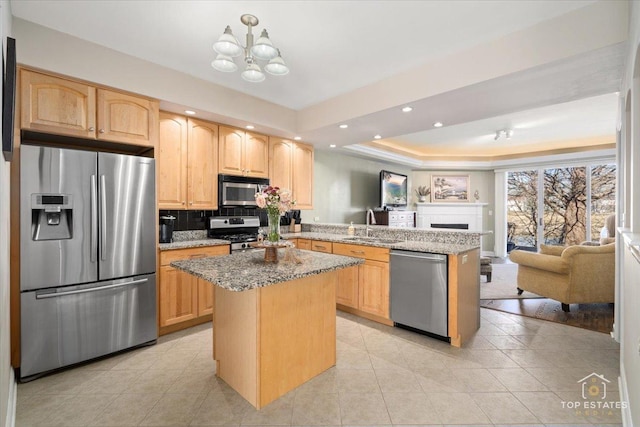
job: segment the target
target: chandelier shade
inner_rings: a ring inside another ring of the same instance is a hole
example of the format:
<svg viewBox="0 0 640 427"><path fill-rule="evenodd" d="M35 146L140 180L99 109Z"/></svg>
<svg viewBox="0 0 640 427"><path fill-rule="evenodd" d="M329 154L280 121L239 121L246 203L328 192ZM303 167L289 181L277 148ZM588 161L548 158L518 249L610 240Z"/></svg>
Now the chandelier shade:
<svg viewBox="0 0 640 427"><path fill-rule="evenodd" d="M256 60L268 61L263 70L272 75L285 75L289 73L289 69L281 56L279 49L273 46L266 29L263 29L255 44L253 40L252 28L258 25L259 21L255 16L248 14L243 14L240 19L242 23L248 27L246 38L246 46L242 46L233 34L230 25L226 27L224 32L213 45L213 50L219 54L211 63L212 67L218 71L225 72L233 72L238 70L238 66L232 59L244 54L244 60L247 65L241 76L244 80L251 82L261 82L265 80L265 75Z"/></svg>

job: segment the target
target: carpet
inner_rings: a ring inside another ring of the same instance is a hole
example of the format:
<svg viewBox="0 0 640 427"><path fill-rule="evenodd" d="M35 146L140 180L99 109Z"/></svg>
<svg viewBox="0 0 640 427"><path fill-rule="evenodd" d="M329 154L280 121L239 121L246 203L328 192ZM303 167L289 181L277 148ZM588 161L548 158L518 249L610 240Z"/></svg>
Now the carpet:
<svg viewBox="0 0 640 427"><path fill-rule="evenodd" d="M518 265L511 263L503 263L499 264L492 264L492 282L487 282L485 276L481 276L480 291L480 299L518 299L541 298L539 295L526 291L521 295L517 295L517 273Z"/></svg>
<svg viewBox="0 0 640 427"><path fill-rule="evenodd" d="M604 333L608 333L612 331L614 320L614 304L571 304L569 314L562 311L560 302L545 298L536 298L534 299L515 299L481 300L480 306L486 308L510 313L587 329Z"/></svg>

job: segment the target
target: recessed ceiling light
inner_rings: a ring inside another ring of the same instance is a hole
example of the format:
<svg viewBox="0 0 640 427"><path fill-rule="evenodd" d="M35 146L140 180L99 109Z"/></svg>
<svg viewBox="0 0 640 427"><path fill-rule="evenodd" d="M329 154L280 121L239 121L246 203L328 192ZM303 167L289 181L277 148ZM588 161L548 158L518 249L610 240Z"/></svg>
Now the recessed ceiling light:
<svg viewBox="0 0 640 427"><path fill-rule="evenodd" d="M348 125L346 124L342 124L338 126L340 127L338 128L344 129L348 128Z"/></svg>
<svg viewBox="0 0 640 427"><path fill-rule="evenodd" d="M378 134L374 136L374 139L381 139L382 138L381 135Z"/></svg>
<svg viewBox="0 0 640 427"><path fill-rule="evenodd" d="M443 125L443 123L441 122L436 122L432 125L437 128L444 126Z"/></svg>
<svg viewBox="0 0 640 427"><path fill-rule="evenodd" d="M189 115L195 115L196 113L195 111L189 110L185 110L184 112Z"/></svg>
<svg viewBox="0 0 640 427"><path fill-rule="evenodd" d="M329 148L330 147L331 148L335 148L336 146L336 144L330 144Z"/></svg>
<svg viewBox="0 0 640 427"><path fill-rule="evenodd" d="M247 124L246 129L251 129L249 130L254 129L254 126L252 125L248 125Z"/></svg>
<svg viewBox="0 0 640 427"><path fill-rule="evenodd" d="M414 109L413 108L409 106L406 106L402 108L402 112L410 112Z"/></svg>
<svg viewBox="0 0 640 427"><path fill-rule="evenodd" d="M296 136L295 138L294 136L294 140L298 141L302 139L300 136Z"/></svg>

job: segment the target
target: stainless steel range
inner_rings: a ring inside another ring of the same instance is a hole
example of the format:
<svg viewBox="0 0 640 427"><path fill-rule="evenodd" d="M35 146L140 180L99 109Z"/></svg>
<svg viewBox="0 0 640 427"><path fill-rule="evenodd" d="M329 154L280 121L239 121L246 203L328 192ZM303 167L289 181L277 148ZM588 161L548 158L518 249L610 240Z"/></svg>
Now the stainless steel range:
<svg viewBox="0 0 640 427"><path fill-rule="evenodd" d="M250 243L258 240L260 221L259 217L255 216L246 216L236 217L223 216L219 217L209 217L208 237L231 241L231 253L241 251L256 250L250 247Z"/></svg>

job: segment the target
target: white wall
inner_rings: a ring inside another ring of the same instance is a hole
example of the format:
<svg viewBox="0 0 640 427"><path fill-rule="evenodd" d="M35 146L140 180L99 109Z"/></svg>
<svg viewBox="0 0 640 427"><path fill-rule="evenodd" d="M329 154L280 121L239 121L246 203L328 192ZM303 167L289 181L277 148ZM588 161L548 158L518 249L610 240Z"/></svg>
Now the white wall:
<svg viewBox="0 0 640 427"><path fill-rule="evenodd" d="M15 416L15 403L16 387L13 372L10 361L10 334L9 273L9 238L10 234L9 215L10 163L4 161L4 157L0 156L0 427L12 427ZM11 36L11 20L10 5L8 0L0 0L0 33L4 47L7 34ZM0 130L2 119L0 116Z"/></svg>
<svg viewBox="0 0 640 427"><path fill-rule="evenodd" d="M626 99L623 104L621 115L624 119L622 133L631 136L630 152L625 150L624 155L632 159L624 159L629 166L624 171L625 176L618 180L619 184L623 186L625 205L630 208L625 214L627 220L625 226L630 228L627 242L640 240L640 159L640 2L631 2L629 37L629 49L625 74L620 93L624 96L631 90L631 115L625 114ZM623 424L630 427L640 425L640 354L638 347L640 343L640 311L638 307L640 295L640 281L638 277L640 270L640 264L630 253L626 243L622 248L624 256L621 290L622 295L620 332L621 336L621 396L629 402L629 409L623 412Z"/></svg>
<svg viewBox="0 0 640 427"><path fill-rule="evenodd" d="M434 171L416 170L411 173L413 188L424 186L431 187L431 174L469 175L470 183L471 201L475 201L472 194L477 190L480 197L478 202L485 203L489 204L483 207L483 231L489 231L492 233L482 237L482 251L494 252L494 225L495 205L494 200L495 196L494 185L494 171L488 171L443 170ZM417 197L413 191L412 196L412 203L417 202Z"/></svg>
<svg viewBox="0 0 640 427"><path fill-rule="evenodd" d="M314 209L302 211L302 217L303 223L312 223L317 216L320 223L336 223L347 224L352 221L356 224L365 224L365 210L379 206L379 170L388 170L409 176L408 189L412 192L411 171L408 167L372 160L355 157L344 153L338 150L325 150L317 149L314 154Z"/></svg>

